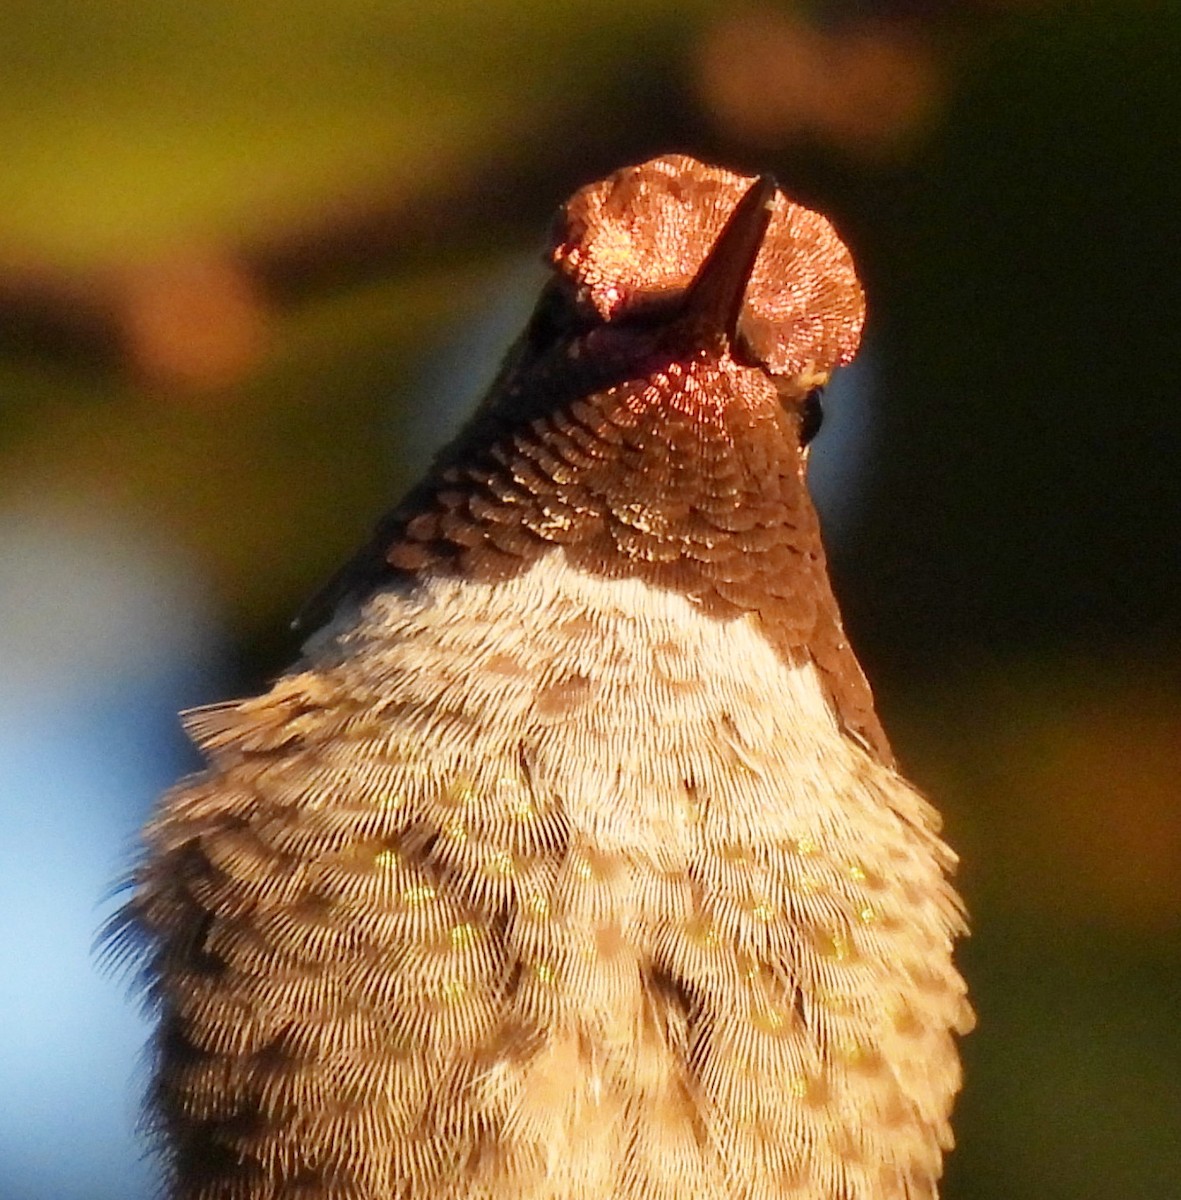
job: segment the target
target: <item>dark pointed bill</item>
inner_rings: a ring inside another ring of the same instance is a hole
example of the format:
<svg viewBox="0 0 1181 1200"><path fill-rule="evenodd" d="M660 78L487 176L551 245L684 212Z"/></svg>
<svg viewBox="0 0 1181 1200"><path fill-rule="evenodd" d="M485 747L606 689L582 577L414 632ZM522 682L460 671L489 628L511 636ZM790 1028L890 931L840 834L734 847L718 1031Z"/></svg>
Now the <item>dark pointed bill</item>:
<svg viewBox="0 0 1181 1200"><path fill-rule="evenodd" d="M719 337L732 341L736 334L748 284L765 237L772 214L772 203L777 191L777 183L771 174L763 174L756 179L739 201L685 293L684 318L704 341Z"/></svg>

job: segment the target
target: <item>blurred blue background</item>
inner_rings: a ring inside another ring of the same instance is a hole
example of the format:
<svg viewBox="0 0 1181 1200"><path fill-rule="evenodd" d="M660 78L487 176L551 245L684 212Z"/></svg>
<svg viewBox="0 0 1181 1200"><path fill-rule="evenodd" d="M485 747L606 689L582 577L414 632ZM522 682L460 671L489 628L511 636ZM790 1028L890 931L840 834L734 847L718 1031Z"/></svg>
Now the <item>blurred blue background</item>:
<svg viewBox="0 0 1181 1200"><path fill-rule="evenodd" d="M945 811L976 933L961 952L981 1021L964 1046L968 1075L945 1192L953 1200L1118 1200L1175 1195L1181 1174L1181 812L1181 409L1176 347L1180 10L1166 4L1029 2L609 0L572 18L544 0L222 2L169 10L145 1L9 0L0 57L0 947L0 1200L132 1200L152 1194L152 1168L134 1131L146 1030L123 977L101 975L91 948L155 795L197 764L178 731L176 709L261 687L299 651L287 621L471 406L530 307L545 222L572 188L623 164L674 148L745 170L772 169L792 196L828 212L852 246L870 295L870 332L861 359L832 386L811 469L846 615L904 765Z"/></svg>

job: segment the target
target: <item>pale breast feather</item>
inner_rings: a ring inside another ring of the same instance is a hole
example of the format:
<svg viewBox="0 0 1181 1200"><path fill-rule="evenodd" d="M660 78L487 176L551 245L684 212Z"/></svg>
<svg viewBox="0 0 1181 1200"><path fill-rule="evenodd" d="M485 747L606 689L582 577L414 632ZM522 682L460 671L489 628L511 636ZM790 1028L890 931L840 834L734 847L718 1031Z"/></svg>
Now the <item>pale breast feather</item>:
<svg viewBox="0 0 1181 1200"><path fill-rule="evenodd" d="M182 1196L270 1195L275 1181L310 1182L324 1195L438 1197L784 1197L862 1200L933 1195L959 1070L950 1035L971 1020L950 948L964 924L933 811L909 785L845 734L812 663L790 664L768 644L755 613L720 621L675 591L582 573L556 547L520 574L495 584L440 576L379 592L313 640L304 663L264 696L189 719L210 769L170 793L152 829L133 911L157 944L154 987L164 1008L156 1100Z"/></svg>

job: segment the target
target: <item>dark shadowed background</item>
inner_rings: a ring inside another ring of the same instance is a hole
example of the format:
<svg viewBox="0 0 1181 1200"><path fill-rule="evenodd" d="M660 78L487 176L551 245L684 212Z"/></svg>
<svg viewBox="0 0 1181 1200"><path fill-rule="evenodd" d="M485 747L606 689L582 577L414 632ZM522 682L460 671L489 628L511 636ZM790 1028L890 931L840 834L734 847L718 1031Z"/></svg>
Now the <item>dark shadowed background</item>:
<svg viewBox="0 0 1181 1200"><path fill-rule="evenodd" d="M98 975L90 946L155 793L194 764L177 730L175 709L260 687L298 651L287 619L413 477L473 400L529 307L546 220L571 189L616 167L673 148L744 170L772 169L792 196L828 212L853 248L871 299L864 356L833 390L813 463L840 595L904 765L945 811L976 933L960 954L978 1009L946 1190L952 1200L1134 1200L1177 1195L1181 1164L1181 373L1177 369L1181 6L1120 1L1064 2L611 0L577 9L547 0L207 0L199 5L6 0L0 67L0 1200L147 1200L152 1174L133 1135L144 1029L121 981Z"/></svg>

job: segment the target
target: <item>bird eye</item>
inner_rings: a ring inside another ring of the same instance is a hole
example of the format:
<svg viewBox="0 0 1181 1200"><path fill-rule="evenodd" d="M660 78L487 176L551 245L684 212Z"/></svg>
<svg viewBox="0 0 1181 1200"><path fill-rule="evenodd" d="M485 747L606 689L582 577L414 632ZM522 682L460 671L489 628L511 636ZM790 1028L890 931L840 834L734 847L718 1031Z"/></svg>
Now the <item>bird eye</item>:
<svg viewBox="0 0 1181 1200"><path fill-rule="evenodd" d="M823 422L822 388L815 388L808 392L801 403L800 416L800 441L801 447L806 447L819 432Z"/></svg>
<svg viewBox="0 0 1181 1200"><path fill-rule="evenodd" d="M560 288L552 284L543 290L527 328L527 335L530 346L537 353L543 353L551 349L555 343L586 330L595 324L593 319L577 309L572 299Z"/></svg>

